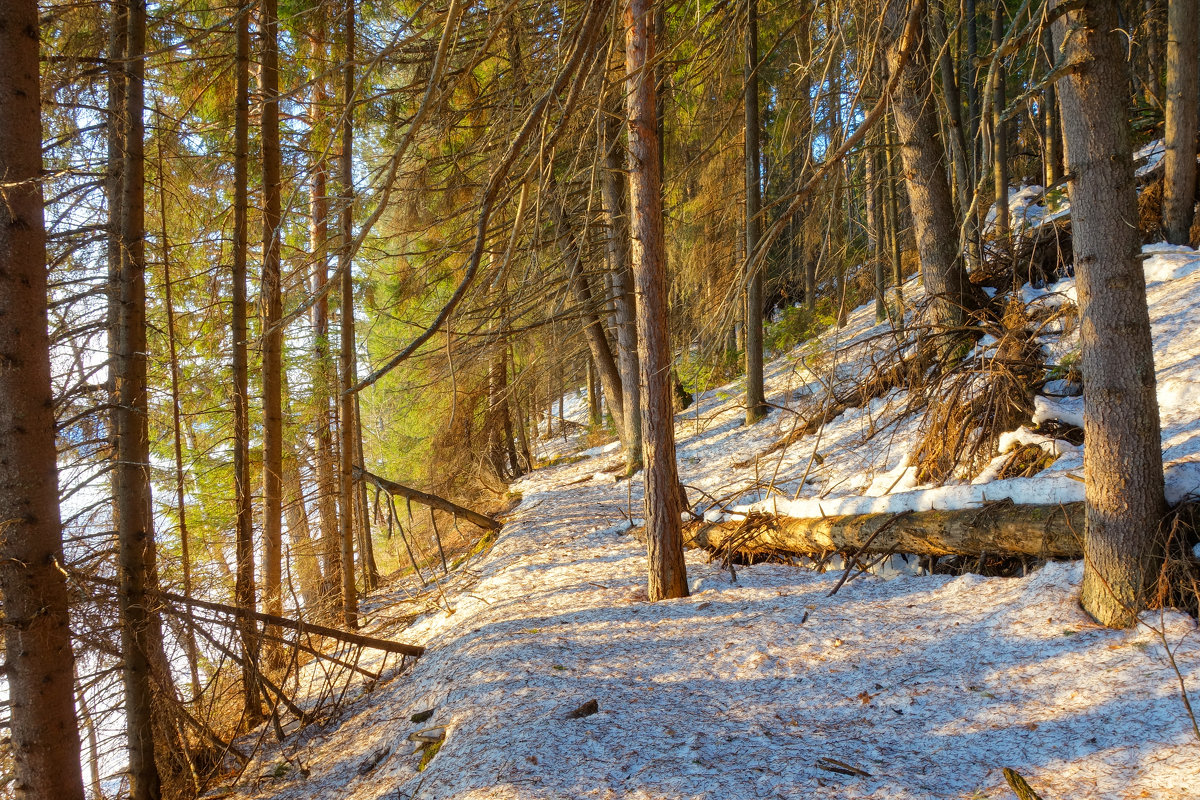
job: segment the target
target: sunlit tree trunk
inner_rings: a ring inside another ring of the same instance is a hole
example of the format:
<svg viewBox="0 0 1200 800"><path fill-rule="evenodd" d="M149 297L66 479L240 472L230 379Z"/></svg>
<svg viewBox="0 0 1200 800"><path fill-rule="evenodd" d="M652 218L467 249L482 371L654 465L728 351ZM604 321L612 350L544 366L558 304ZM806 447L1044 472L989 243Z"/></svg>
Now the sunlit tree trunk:
<svg viewBox="0 0 1200 800"><path fill-rule="evenodd" d="M249 8L244 8L236 17L234 172L234 225L232 247L232 301L231 305L234 439L233 458L235 489L235 605L252 610L256 607L255 571L249 441L249 394L247 336L247 291L249 124L249 77L250 55ZM257 661L259 639L255 623L249 619L238 619L242 650L243 713L247 727L254 727L262 718L259 690L254 666Z"/></svg>
<svg viewBox="0 0 1200 800"><path fill-rule="evenodd" d="M34 0L13 0L0 5L0 93L5 102L0 118L0 162L3 166L3 200L0 206L0 405L0 594L4 599L4 659L15 796L32 800L84 800L79 731L74 706L74 663L68 621L67 587L63 569L47 316L47 278L43 210L39 71L38 8Z"/></svg>
<svg viewBox="0 0 1200 800"><path fill-rule="evenodd" d="M648 597L652 600L683 597L688 594L680 518L681 509L675 451L668 329L659 143L656 120L656 95L652 68L655 58L652 4L647 0L631 0L625 10L626 44L628 161L630 184L631 259L637 295L638 311L637 320L642 394L646 530L648 554Z"/></svg>
<svg viewBox="0 0 1200 800"><path fill-rule="evenodd" d="M338 529L336 463L332 432L335 422L336 370L331 357L329 335L329 300L323 292L328 279L328 232L329 208L327 160L325 152L330 136L325 105L327 99L324 73L326 48L322 27L327 21L324 4L318 4L312 44L317 57L311 105L313 135L309 142L312 153L310 200L310 247L314 264L313 291L319 297L312 310L315 367L313 397L316 410L315 455L321 537L323 613L332 613L340 604L340 561L341 549Z"/></svg>
<svg viewBox="0 0 1200 800"><path fill-rule="evenodd" d="M745 327L746 333L745 366L746 375L745 420L747 425L756 423L766 415L767 409L764 398L763 360L763 281L761 268L750 268L757 253L761 226L761 186L759 132L757 0L747 0L747 25L745 43L744 76L744 107L745 123L744 152L746 209L745 213L746 263L749 270L745 276Z"/></svg>
<svg viewBox="0 0 1200 800"><path fill-rule="evenodd" d="M1006 87L1007 73L1002 61L996 61L991 112L992 159L996 213L994 233L997 240L1003 242L1010 236L1010 213L1008 197L1009 171L1008 154L1008 123L1001 118L1006 104ZM992 50L1000 48L1004 35L1004 3L995 3L992 21Z"/></svg>
<svg viewBox="0 0 1200 800"><path fill-rule="evenodd" d="M340 418L341 423L339 493L341 554L342 614L345 627L352 629L358 627L357 592L354 569L355 508L353 470L355 447L355 428L354 397L348 391L356 382L354 299L352 268L353 222L353 134L355 31L355 3L350 0L345 9L345 61L343 67L343 116L341 130L341 187L340 210L341 248L339 252L341 323L339 368L341 381Z"/></svg>
<svg viewBox="0 0 1200 800"><path fill-rule="evenodd" d="M931 73L920 14L910 15L908 1L891 0L884 15L884 28L887 39L886 56L890 73L899 68L904 47L910 50L899 77L893 109L924 283L929 294L934 300L933 310L936 322L946 329L960 326L977 301L960 259L954 211L944 168L944 152L938 137L938 124L934 104L928 101Z"/></svg>
<svg viewBox="0 0 1200 800"><path fill-rule="evenodd" d="M1073 30L1066 44L1066 58L1080 68L1058 81L1067 148L1075 262L1080 304L1080 336L1084 382L1084 470L1086 505L1085 558L1081 603L1102 625L1130 627L1143 606L1157 556L1156 533L1165 508L1161 439L1151 336L1138 229L1130 221L1136 219L1136 197L1128 118L1126 49L1114 0L1089 0L1056 24L1055 38L1061 42L1069 25Z"/></svg>
<svg viewBox="0 0 1200 800"><path fill-rule="evenodd" d="M281 577L282 553L282 329L279 324L282 314L281 281L281 164L279 115L278 24L277 0L262 0L260 5L261 67L260 75L262 96L261 133L263 181L263 242L261 290L262 326L263 456L263 604L265 612L278 615L282 613Z"/></svg>
<svg viewBox="0 0 1200 800"><path fill-rule="evenodd" d="M151 507L147 380L144 181L144 98L146 11L145 0L131 0L128 8L123 185L121 209L121 261L117 290L116 347L111 359L115 391L113 417L114 455L114 486L119 572L118 604L120 610L129 761L130 793L133 800L154 800L161 795L161 781L156 761L152 719L154 696L153 663L163 663L161 630L148 593L156 588L156 558Z"/></svg>

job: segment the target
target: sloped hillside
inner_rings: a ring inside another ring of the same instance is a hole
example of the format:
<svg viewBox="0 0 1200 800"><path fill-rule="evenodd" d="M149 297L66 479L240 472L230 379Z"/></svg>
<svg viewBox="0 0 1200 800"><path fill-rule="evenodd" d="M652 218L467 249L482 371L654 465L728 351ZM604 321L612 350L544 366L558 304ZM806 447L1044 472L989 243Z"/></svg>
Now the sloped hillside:
<svg viewBox="0 0 1200 800"><path fill-rule="evenodd" d="M728 569L695 549L688 552L690 598L649 604L645 597L645 550L635 535L642 483L616 479L621 459L612 446L583 449L583 441L542 442L546 455L574 455L513 485L522 498L495 542L432 590L397 585L373 600L369 627L429 647L412 669L374 688L323 729L313 726L278 749L265 748L246 772L236 795L248 798L998 798L1011 796L1000 769L1013 767L1045 798L1196 798L1200 742L1182 692L1200 700L1200 638L1193 618L1176 611L1148 612L1134 631L1110 631L1093 624L1076 603L1081 563L1053 561L1023 577L929 575L898 555L878 574L857 575L830 596L843 576L840 560L815 569L772 563ZM1008 497L1017 502L1061 503L1082 499L1080 448L1021 427L1002 438L1001 447L1033 443L1050 454L1049 467L1030 477L999 479L997 468L951 478L944 487L921 486L913 460L926 411L906 390L892 389L806 435L794 436L798 409L818 407L834 384L867 376L888 330L866 306L853 312L846 327L770 364L768 400L781 408L754 428L743 427L736 384L709 391L677 417L678 463L696 516L728 520L755 508L796 516L963 507ZM1152 246L1146 251L1168 482L1173 501L1200 487L1197 387L1200 383L1200 255L1186 249ZM1037 333L1037 342L1063 375L1035 400L1035 419L1071 424L1082 411L1067 370L1075 347L1070 322ZM1075 289L1070 279L1021 292L1029 307L1070 303ZM409 736L429 729L445 738L435 751L414 743ZM404 630L388 622L422 608L430 609ZM986 338L975 349L981 364L992 356ZM920 300L913 282L904 288L908 304Z"/></svg>

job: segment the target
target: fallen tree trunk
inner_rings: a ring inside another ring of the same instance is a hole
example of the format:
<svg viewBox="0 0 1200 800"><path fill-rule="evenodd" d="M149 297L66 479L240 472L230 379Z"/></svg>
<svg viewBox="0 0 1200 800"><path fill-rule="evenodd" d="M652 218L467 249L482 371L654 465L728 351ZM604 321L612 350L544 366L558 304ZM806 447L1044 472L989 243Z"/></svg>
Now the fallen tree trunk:
<svg viewBox="0 0 1200 800"><path fill-rule="evenodd" d="M693 523L684 531L687 545L717 553L761 558L776 555L818 555L840 550L860 554L896 552L927 556L1000 554L1033 556L1043 558L1082 558L1083 503L1043 506L1016 505L1010 502L1000 502L981 507L959 510L938 510L901 514L878 513L805 519L753 513L744 520L718 523Z"/></svg>
<svg viewBox="0 0 1200 800"><path fill-rule="evenodd" d="M354 476L373 484L383 491L395 496L403 497L407 500L418 502L432 508L462 517L476 525L487 530L499 530L501 523L490 517L458 505L441 497L396 483L355 466Z"/></svg>

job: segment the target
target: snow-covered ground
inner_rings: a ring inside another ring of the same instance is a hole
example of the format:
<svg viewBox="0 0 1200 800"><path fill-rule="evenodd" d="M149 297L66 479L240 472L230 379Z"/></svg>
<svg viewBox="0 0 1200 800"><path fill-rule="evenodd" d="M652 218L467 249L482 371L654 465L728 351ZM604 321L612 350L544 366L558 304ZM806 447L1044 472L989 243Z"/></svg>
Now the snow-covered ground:
<svg viewBox="0 0 1200 800"><path fill-rule="evenodd" d="M737 569L736 578L694 550L687 555L692 597L651 604L645 598L645 550L628 529L641 512L641 480L617 481L621 457L611 446L584 450L580 435L557 438L552 454L583 453L583 459L536 471L512 487L523 495L492 548L467 563L440 593L405 603L403 587L373 598L368 630L429 647L411 671L384 682L324 727L312 726L279 748L266 750L247 772L239 794L249 798L810 798L1011 798L1000 769L1014 767L1045 798L1200 798L1200 746L1181 696L1180 681L1200 709L1200 636L1192 619L1177 612L1149 613L1134 631L1110 631L1093 624L1077 605L1080 564L1049 564L1026 578L861 576L827 597L840 575L770 564ZM1059 457L1047 471L1031 479L961 481L948 487L918 487L909 461L920 423L900 389L843 414L812 435L772 448L820 393L825 375L855 376L867 370L874 341L889 334L868 306L853 312L847 326L768 365L768 400L781 408L751 429L742 425L737 384L710 390L676 420L680 470L697 514L741 513L753 503L794 514L956 506L1002 497L1051 503L1080 499L1080 449L1018 429L1005 438L1009 444L1041 443ZM1200 489L1200 291L1200 254L1159 245L1147 248L1146 271L1154 329L1165 460L1173 498ZM410 734L432 726L446 729L445 742L423 772ZM1036 406L1041 417L1078 422L1080 399L1047 395ZM1073 284L1067 280L1045 289L1024 289L1028 303L1072 301ZM388 624L434 598L439 606L403 630ZM1047 337L1051 361L1068 359L1074 344ZM596 712L576 719L570 713L593 699ZM573 397L567 415L582 416L584 403ZM430 709L431 718L416 724L410 716Z"/></svg>

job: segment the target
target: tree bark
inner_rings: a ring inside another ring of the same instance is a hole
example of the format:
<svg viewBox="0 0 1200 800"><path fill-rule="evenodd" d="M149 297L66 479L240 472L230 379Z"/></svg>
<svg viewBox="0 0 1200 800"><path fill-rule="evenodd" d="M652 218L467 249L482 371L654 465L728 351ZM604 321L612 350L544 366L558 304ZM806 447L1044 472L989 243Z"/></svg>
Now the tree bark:
<svg viewBox="0 0 1200 800"><path fill-rule="evenodd" d="M967 141L964 132L961 95L955 68L955 58L941 14L937 9L931 9L929 16L935 33L933 45L937 50L943 97L947 110L947 124L957 199L958 221L964 228L968 257L972 265L978 264L980 260L976 241L975 216L971 211L973 192L971 181Z"/></svg>
<svg viewBox="0 0 1200 800"><path fill-rule="evenodd" d="M642 467L642 417L636 315L636 301L629 264L629 237L624 172L618 154L620 147L620 117L622 111L618 95L616 107L601 117L603 155L601 181L601 199L607 234L606 249L609 270L612 277L612 296L617 347L617 358L621 382L625 433L624 440L626 475L632 475Z"/></svg>
<svg viewBox="0 0 1200 800"><path fill-rule="evenodd" d="M1055 39L1061 42L1068 25L1074 29L1066 45L1066 58L1078 69L1058 81L1067 147L1076 273L1079 290L1084 403L1086 512L1085 567L1081 598L1084 608L1102 624L1117 627L1133 626L1144 601L1156 554L1155 535L1165 509L1160 429L1150 328L1136 219L1136 200L1127 109L1125 45L1114 0L1090 0L1055 24Z"/></svg>
<svg viewBox="0 0 1200 800"><path fill-rule="evenodd" d="M911 14L907 0L891 0L884 15L884 30L887 37L886 54L889 70L893 72L900 63L906 35L919 37L899 77L893 108L925 287L933 302L934 323L946 328L956 328L965 321L967 313L977 307L978 301L960 260L954 211L944 168L944 153L939 139L935 106L928 101L931 73L920 11L921 0Z"/></svg>
<svg viewBox="0 0 1200 800"><path fill-rule="evenodd" d="M365 591L372 591L379 587L380 576L374 555L367 489L365 483L359 482L358 501L358 511L357 542ZM362 464L366 463L362 429L362 413L360 396L356 393L354 398L356 461Z"/></svg>
<svg viewBox="0 0 1200 800"><path fill-rule="evenodd" d="M1078 558L1083 554L1077 538L1085 517L1082 502L1057 506L1035 506L996 504L992 507L957 510L940 510L901 514L880 513L812 518L796 518L754 513L741 522L705 523L689 526L688 544L714 552L764 557L775 554L817 555L834 551L849 551L861 554L903 553L926 556L999 554L1054 558Z"/></svg>
<svg viewBox="0 0 1200 800"><path fill-rule="evenodd" d="M1196 180L1196 143L1198 104L1198 54L1200 35L1196 0L1170 0L1168 14L1166 115L1163 214L1167 240L1175 245L1187 244L1194 212Z"/></svg>
<svg viewBox="0 0 1200 800"><path fill-rule="evenodd" d="M1044 184L1047 189L1058 184L1063 176L1063 147L1061 121L1056 91L1053 84L1048 84L1043 93L1042 104L1045 110L1043 135L1044 143ZM1055 62L1055 51L1052 32L1048 26L1042 36L1042 46L1047 70L1053 69Z"/></svg>
<svg viewBox="0 0 1200 800"><path fill-rule="evenodd" d="M127 22L124 159L121 212L121 260L117 291L116 348L111 360L115 391L113 415L114 454L114 484L119 574L118 606L120 610L129 761L130 793L132 800L156 800L161 794L161 780L156 761L152 719L154 663L164 663L161 631L146 592L156 588L156 558L151 505L147 378L144 186L144 97L146 10L145 0L130 0Z"/></svg>
<svg viewBox="0 0 1200 800"><path fill-rule="evenodd" d="M994 233L996 240L1003 242L1008 240L1011 228L1008 195L1009 174L1008 153L1008 123L1001 118L1006 105L1006 87L1007 73L1002 60L998 60L995 65L991 114L991 123L994 199L996 210ZM995 3L991 29L993 50L999 49L1004 37L1004 3Z"/></svg>
<svg viewBox="0 0 1200 800"><path fill-rule="evenodd" d="M233 461L235 488L235 605L253 611L256 604L252 495L250 468L248 355L247 350L247 302L249 119L249 70L250 54L249 7L238 12L236 20L234 182L234 225L232 247L232 300L231 304L234 438ZM248 727L255 727L263 719L256 675L253 668L258 652L258 633L252 620L239 619L239 631L244 658L242 662L243 712Z"/></svg>
<svg viewBox="0 0 1200 800"><path fill-rule="evenodd" d="M343 118L341 130L342 151L340 160L341 180L340 224L342 241L338 256L341 275L340 389L340 421L341 425L339 493L341 556L342 608L343 622L348 629L357 628L357 591L354 572L354 487L353 474L355 443L354 397L348 390L357 383L355 365L355 327L353 299L352 252L353 238L353 133L355 33L355 0L348 0L345 13L345 42L346 56L343 68Z"/></svg>
<svg viewBox="0 0 1200 800"><path fill-rule="evenodd" d="M893 128L885 119L883 134L884 138L886 175L885 180L885 215L888 231L888 245L893 289L898 303L902 302L904 276L903 271L900 235L900 219L898 190L899 174Z"/></svg>
<svg viewBox="0 0 1200 800"><path fill-rule="evenodd" d="M620 374L600 318L595 309L594 297L583 268L581 246L573 232L570 217L561 204L556 204L554 214L555 222L558 228L558 245L568 272L567 278L570 289L581 309L584 336L599 374L602 390L606 398L619 434L625 435L626 425L623 412L624 402Z"/></svg>
<svg viewBox="0 0 1200 800"><path fill-rule="evenodd" d="M328 279L328 240L329 208L327 160L324 152L330 132L324 105L327 99L324 73L326 48L322 27L326 20L323 4L318 4L312 46L318 55L313 77L311 108L314 137L309 141L313 156L310 196L310 247L314 264L313 291L318 298L312 309L315 368L313 394L316 416L315 440L316 444L315 462L321 535L322 577L321 597L329 615L341 604L340 561L341 550L338 525L336 467L332 431L336 423L336 369L331 356L329 334L329 301L324 289Z"/></svg>
<svg viewBox="0 0 1200 800"><path fill-rule="evenodd" d="M0 594L4 599L4 635L10 738L16 796L33 800L83 800L84 795L74 697L74 663L68 621L67 587L61 565L62 557L47 314L47 281L43 209L39 70L38 9L34 0L16 0L0 5L0 94L5 99L0 121L0 156L5 182L0 210L0 365L0 543Z"/></svg>
<svg viewBox="0 0 1200 800"><path fill-rule="evenodd" d="M648 598L654 600L688 596L681 530L679 486L675 454L666 290L659 140L656 122L656 93L654 81L655 47L652 4L647 0L631 0L625 10L626 45L628 165L630 176L631 257L637 294L637 319L643 416L642 423L645 465L645 507L648 559Z"/></svg>
<svg viewBox="0 0 1200 800"><path fill-rule="evenodd" d="M262 94L261 130L263 182L263 258L261 284L262 326L263 456L263 602L266 613L278 615L282 612L282 403L282 328L277 324L282 316L281 279L281 164L279 116L278 21L277 0L262 0L260 7L260 33L262 44L260 81Z"/></svg>
<svg viewBox="0 0 1200 800"><path fill-rule="evenodd" d="M757 0L747 0L747 26L745 42L744 81L744 103L745 125L744 148L745 186L745 262L747 267L752 263L757 252L760 237L761 221L760 129L758 88L758 53ZM761 268L744 275L745 287L745 314L746 326L745 369L746 374L745 423L750 426L765 417L767 412L764 395L763 360L763 281Z"/></svg>
<svg viewBox="0 0 1200 800"><path fill-rule="evenodd" d="M868 148L864 151L865 165L865 192L868 241L868 252L873 268L874 285L876 305L876 321L881 322L887 319L886 294L887 283L884 256L884 245L886 237L884 229L884 216L881 206L882 191L877 167L877 152L872 148Z"/></svg>

